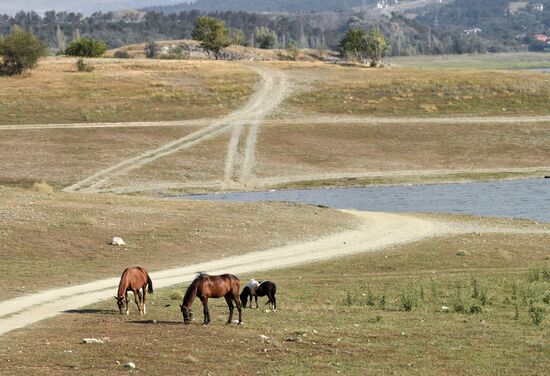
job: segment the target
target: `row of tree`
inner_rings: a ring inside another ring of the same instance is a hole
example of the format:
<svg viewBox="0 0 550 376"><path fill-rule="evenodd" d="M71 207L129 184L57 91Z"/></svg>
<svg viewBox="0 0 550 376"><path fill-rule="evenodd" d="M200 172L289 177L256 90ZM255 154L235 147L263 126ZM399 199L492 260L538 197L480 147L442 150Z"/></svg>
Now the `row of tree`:
<svg viewBox="0 0 550 376"><path fill-rule="evenodd" d="M97 13L87 17L72 13L50 11L45 13L43 17L33 12L21 12L12 17L0 15L0 35L9 33L13 26L17 25L31 31L52 48L63 50L69 42L82 36L105 41L111 48L154 40L191 39L196 19L201 16L209 16L223 20L229 28L232 40L240 44L264 48L286 48L293 45L302 48L325 49L337 49L342 36L351 28L367 30L374 28L380 30L387 39L389 46L388 55L434 54L462 52L468 52L468 46L473 46L461 32L445 32L416 21L397 15L388 18L372 19L365 12L332 12L305 14L262 14L242 12L218 12L206 14L196 11L167 14L156 12L147 12L138 17L134 15L122 16L112 13Z"/></svg>

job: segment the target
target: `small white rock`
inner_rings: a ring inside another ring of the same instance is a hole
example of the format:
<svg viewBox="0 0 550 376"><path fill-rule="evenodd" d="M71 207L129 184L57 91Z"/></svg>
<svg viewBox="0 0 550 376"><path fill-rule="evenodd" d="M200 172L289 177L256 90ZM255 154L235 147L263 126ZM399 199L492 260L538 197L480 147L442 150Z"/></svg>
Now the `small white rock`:
<svg viewBox="0 0 550 376"><path fill-rule="evenodd" d="M131 362L129 362L125 364L124 367L124 368L135 369L136 367L135 363Z"/></svg>
<svg viewBox="0 0 550 376"><path fill-rule="evenodd" d="M260 338L263 340L268 340L269 338L269 337L264 335L260 335Z"/></svg>
<svg viewBox="0 0 550 376"><path fill-rule="evenodd" d="M441 309L443 312L448 312L450 310L449 307L446 306L442 306Z"/></svg>
<svg viewBox="0 0 550 376"><path fill-rule="evenodd" d="M82 342L82 343L87 344L103 344L104 342L103 340L95 338L84 338Z"/></svg>
<svg viewBox="0 0 550 376"><path fill-rule="evenodd" d="M111 244L117 246L119 246L126 245L126 244L122 238L118 237L113 237Z"/></svg>

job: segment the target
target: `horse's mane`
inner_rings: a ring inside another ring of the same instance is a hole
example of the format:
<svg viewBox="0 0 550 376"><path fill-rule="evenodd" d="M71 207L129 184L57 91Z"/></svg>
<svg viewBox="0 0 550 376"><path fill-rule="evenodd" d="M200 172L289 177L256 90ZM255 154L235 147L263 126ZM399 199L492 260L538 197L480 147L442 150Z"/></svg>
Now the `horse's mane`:
<svg viewBox="0 0 550 376"><path fill-rule="evenodd" d="M197 289L199 281L203 276L207 276L204 272L199 272L198 276L194 279L188 288L183 299L182 303L184 306L192 299L196 296Z"/></svg>

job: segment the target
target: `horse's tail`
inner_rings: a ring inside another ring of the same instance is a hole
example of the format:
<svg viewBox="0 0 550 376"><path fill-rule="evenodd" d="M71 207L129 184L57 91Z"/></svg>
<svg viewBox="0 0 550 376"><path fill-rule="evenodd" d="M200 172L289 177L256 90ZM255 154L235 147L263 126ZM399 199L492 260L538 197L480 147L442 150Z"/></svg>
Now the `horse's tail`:
<svg viewBox="0 0 550 376"><path fill-rule="evenodd" d="M148 292L150 294L152 294L154 292L153 289L153 283L149 275L147 275Z"/></svg>

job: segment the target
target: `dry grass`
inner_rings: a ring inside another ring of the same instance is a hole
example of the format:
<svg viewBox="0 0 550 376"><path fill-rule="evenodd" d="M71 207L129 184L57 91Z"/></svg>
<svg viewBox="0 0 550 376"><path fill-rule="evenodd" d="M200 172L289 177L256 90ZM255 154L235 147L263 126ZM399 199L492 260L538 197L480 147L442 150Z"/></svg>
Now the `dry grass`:
<svg viewBox="0 0 550 376"><path fill-rule="evenodd" d="M550 166L550 125L542 123L534 124L472 124L450 125L424 124L332 124L264 125L260 136L257 155L258 161L256 172L261 177L270 177L283 175L299 176L304 174L378 172L382 173L415 170L443 170L517 168Z"/></svg>
<svg viewBox="0 0 550 376"><path fill-rule="evenodd" d="M298 92L286 102L288 112L302 111L327 114L345 114L379 116L441 116L460 115L471 116L525 114L523 115L548 114L550 110L546 104L550 89L550 74L525 71L502 71L456 70L399 68L391 69L372 69L332 66L310 68L303 66L294 70L294 74L307 76L309 82Z"/></svg>
<svg viewBox="0 0 550 376"><path fill-rule="evenodd" d="M2 130L0 134L0 160L2 160L2 168L0 172L0 184L30 187L35 182L43 180L57 187L67 186L115 164L195 131L198 127L186 126L184 127L125 128L44 129L36 130Z"/></svg>
<svg viewBox="0 0 550 376"><path fill-rule="evenodd" d="M116 189L117 186L140 188L140 186L165 186L187 184L199 186L205 183L222 181L224 176L225 160L230 137L230 133L226 133L209 140L205 141L188 149L182 150L130 172L113 180L111 187Z"/></svg>
<svg viewBox="0 0 550 376"><path fill-rule="evenodd" d="M522 69L550 67L550 56L545 53L521 52L519 53L478 54L424 56L396 57L387 58L387 61L399 67L424 68L430 69L435 68L466 69Z"/></svg>
<svg viewBox="0 0 550 376"><path fill-rule="evenodd" d="M292 204L269 203L263 204L243 204L192 202L180 200L157 200L105 195L49 194L0 187L0 258L9 262L0 263L0 300L55 286L63 286L117 275L129 265L142 265L151 271L186 265L201 261L263 249L340 230L355 223L348 215L335 211ZM122 237L128 244L124 247L114 247L107 244L114 236Z"/></svg>
<svg viewBox="0 0 550 376"><path fill-rule="evenodd" d="M49 58L42 61L37 69L23 77L0 77L0 124L21 124L99 122L182 120L224 115L244 104L253 90L256 75L232 62L211 62L131 60L97 59L88 61L97 69L92 73L78 73L74 65L75 60L68 58Z"/></svg>
<svg viewBox="0 0 550 376"><path fill-rule="evenodd" d="M184 286L158 291L152 296L147 318L119 316L113 302L107 302L40 323L28 329L9 334L1 338L0 373L7 375L25 373L56 374L114 374L126 372L119 363L136 362L139 374L168 374L181 373L197 375L316 374L331 375L339 373L356 375L373 374L544 374L549 367L548 318L539 326L534 326L528 312L527 299L543 305L541 299L550 286L549 281L532 281L529 270L536 265L550 266L547 250L548 236L476 234L426 240L381 252L252 276L277 281L279 309L275 314L245 309L245 327L224 327L227 307L220 301L210 302L213 323L207 329L197 323L184 327L178 306ZM478 305L482 312L474 314L442 311L442 306L453 307L459 290L466 308ZM80 345L84 337L109 337L102 345ZM403 297L412 294L416 302L409 313L402 308ZM194 310L200 321L200 303L196 301ZM515 320L516 303L520 317Z"/></svg>

